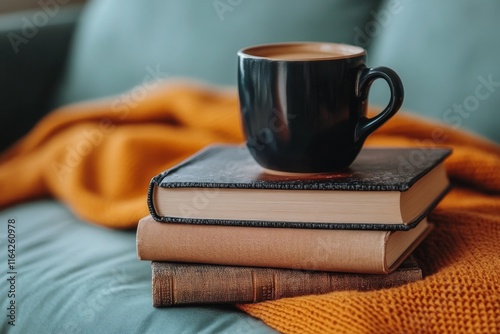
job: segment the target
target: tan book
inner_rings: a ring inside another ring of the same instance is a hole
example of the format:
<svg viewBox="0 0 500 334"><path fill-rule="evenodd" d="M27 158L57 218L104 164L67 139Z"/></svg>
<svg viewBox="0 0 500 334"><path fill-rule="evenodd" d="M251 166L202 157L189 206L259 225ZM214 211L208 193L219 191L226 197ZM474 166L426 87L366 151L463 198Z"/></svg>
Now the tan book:
<svg viewBox="0 0 500 334"><path fill-rule="evenodd" d="M161 262L152 262L152 288L153 306L162 307L185 304L222 303L250 303L313 294L322 294L335 291L352 290L363 291L394 287L422 279L422 271L412 255L390 274L381 274L377 275L340 273L269 268L244 267L181 263Z"/></svg>
<svg viewBox="0 0 500 334"><path fill-rule="evenodd" d="M256 163L246 148L234 146L210 146L173 168L163 172L152 179L149 190L148 203L151 215L159 221L186 223L270 227L396 230L408 230L417 225L439 202L448 190L450 185L444 164L451 151L447 149L397 148L364 148L351 166L346 170L337 173L305 175L281 175L269 174Z"/></svg>
<svg viewBox="0 0 500 334"><path fill-rule="evenodd" d="M406 258L428 233L432 226L425 218L413 229L406 231L300 229L294 228L280 228L189 224L157 222L149 215L139 221L137 232L137 255L142 260L172 262L200 263L226 265L279 268L380 274L392 272Z"/></svg>

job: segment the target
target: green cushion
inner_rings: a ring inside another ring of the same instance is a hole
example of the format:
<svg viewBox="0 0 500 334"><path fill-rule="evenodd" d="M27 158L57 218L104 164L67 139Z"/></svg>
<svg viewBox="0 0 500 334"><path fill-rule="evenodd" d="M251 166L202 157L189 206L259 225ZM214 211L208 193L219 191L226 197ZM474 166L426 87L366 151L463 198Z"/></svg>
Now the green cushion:
<svg viewBox="0 0 500 334"><path fill-rule="evenodd" d="M394 69L402 77L406 94L403 107L460 129L467 129L500 142L500 64L500 43L498 42L500 30L500 1L488 0L477 2L465 0L421 1L392 1L387 4L400 3L392 15L372 20L385 28L379 31L374 30L368 35L373 37L369 60L372 65L385 65ZM370 101L382 105L387 101L386 93L381 84L377 85L370 96Z"/></svg>
<svg viewBox="0 0 500 334"><path fill-rule="evenodd" d="M343 42L352 44L355 36L353 27L363 25L369 16L369 11L377 6L380 1L359 0L355 1L349 0L250 0L151 0L147 5L137 0L98 0L90 2L82 16L70 57L66 75L56 102L61 104L120 93L154 77L190 77L219 84L236 84L236 51L243 47L256 44L285 41L310 40Z"/></svg>
<svg viewBox="0 0 500 334"><path fill-rule="evenodd" d="M135 231L120 231L103 228L76 219L62 204L49 200L41 200L4 210L0 214L2 224L0 261L3 265L3 281L0 286L2 317L0 333L138 333L276 333L260 321L249 316L230 306L199 306L164 308L152 308L150 262L137 260L135 245ZM16 256L14 269L17 273L12 285L6 285L7 265L7 250L6 241L7 223L9 219L15 219ZM10 326L5 319L11 299L15 301L15 327ZM16 293L12 298L8 296L8 288Z"/></svg>

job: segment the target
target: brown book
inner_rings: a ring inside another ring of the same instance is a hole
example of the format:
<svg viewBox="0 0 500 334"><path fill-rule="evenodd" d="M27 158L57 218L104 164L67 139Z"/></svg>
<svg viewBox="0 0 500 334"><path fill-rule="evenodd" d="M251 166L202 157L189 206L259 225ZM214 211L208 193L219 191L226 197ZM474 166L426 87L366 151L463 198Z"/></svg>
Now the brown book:
<svg viewBox="0 0 500 334"><path fill-rule="evenodd" d="M412 255L392 273L387 275L354 274L269 268L243 267L163 262L152 262L152 288L153 306L160 307L183 304L222 303L250 303L313 294L322 294L335 291L352 290L364 291L395 287L422 279L422 271Z"/></svg>
<svg viewBox="0 0 500 334"><path fill-rule="evenodd" d="M452 152L448 149L396 148L364 148L349 169L337 173L309 175L281 175L269 174L256 163L246 148L234 146L211 146L180 164L154 177L151 182L148 197L148 205L152 216L159 221L199 224L209 224L272 227L406 230L413 228L434 208L450 187L443 160Z"/></svg>
<svg viewBox="0 0 500 334"><path fill-rule="evenodd" d="M199 263L242 266L364 273L378 274L391 272L406 258L428 233L432 226L425 218L414 228L408 231L338 230L255 227L215 225L205 225L157 222L149 215L139 221L136 240L138 257L142 260L172 262Z"/></svg>

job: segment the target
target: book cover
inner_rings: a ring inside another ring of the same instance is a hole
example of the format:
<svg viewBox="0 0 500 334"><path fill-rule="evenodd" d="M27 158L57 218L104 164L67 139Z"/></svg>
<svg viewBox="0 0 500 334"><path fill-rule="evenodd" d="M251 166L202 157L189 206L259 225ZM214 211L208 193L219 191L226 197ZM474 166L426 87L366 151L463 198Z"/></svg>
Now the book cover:
<svg viewBox="0 0 500 334"><path fill-rule="evenodd" d="M152 291L153 307L163 307L184 304L225 303L251 303L312 294L322 294L336 291L355 290L362 291L391 288L422 279L422 272L413 256L409 256L395 271L390 274L371 275L285 269L229 266L164 262L152 262Z"/></svg>
<svg viewBox="0 0 500 334"><path fill-rule="evenodd" d="M136 238L138 258L142 260L168 262L200 263L224 265L294 269L379 274L393 272L427 235L433 226L425 219L413 229L406 231L340 230L282 228L190 224L157 222L149 215L139 221Z"/></svg>
<svg viewBox="0 0 500 334"><path fill-rule="evenodd" d="M307 175L277 175L268 173L255 162L246 148L237 146L211 146L176 166L154 177L151 181L148 193L148 206L151 214L155 220L162 221L201 224L239 225L247 226L346 229L408 230L416 226L438 203L446 193L450 185L443 162L452 151L444 148L427 149L417 148L364 148L349 169L338 173Z"/></svg>

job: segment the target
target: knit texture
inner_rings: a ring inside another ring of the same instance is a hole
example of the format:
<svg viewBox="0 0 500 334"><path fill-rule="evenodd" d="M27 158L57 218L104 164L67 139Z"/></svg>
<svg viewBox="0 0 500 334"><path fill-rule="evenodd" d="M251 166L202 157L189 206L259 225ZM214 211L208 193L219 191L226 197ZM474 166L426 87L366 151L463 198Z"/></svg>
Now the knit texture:
<svg viewBox="0 0 500 334"><path fill-rule="evenodd" d="M402 162L402 168L410 168L426 157L417 147L447 146L455 150L445 165L455 187L428 218L437 227L416 251L416 258L422 263L425 279L396 288L367 292L345 291L316 296L307 296L239 306L242 310L261 319L276 330L288 333L494 333L500 330L500 147L492 143L454 129L407 115L401 112L368 139L367 145L416 147L414 158ZM232 91L222 91L199 85L173 83L151 90L136 90L110 99L67 106L48 115L31 133L0 157L0 208L42 196L52 196L67 204L77 216L94 223L116 228L133 228L141 217L147 215L146 192L151 177L180 161L210 143L239 143L243 140L239 123L237 95Z"/></svg>

